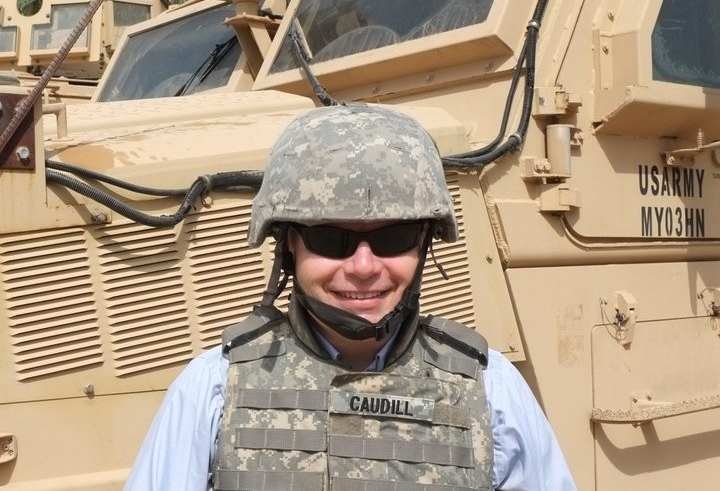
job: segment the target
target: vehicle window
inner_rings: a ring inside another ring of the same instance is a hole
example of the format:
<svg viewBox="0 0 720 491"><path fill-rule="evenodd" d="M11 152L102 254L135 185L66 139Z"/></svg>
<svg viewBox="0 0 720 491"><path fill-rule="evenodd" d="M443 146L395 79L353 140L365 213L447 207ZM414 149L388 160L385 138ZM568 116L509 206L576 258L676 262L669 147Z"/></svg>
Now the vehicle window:
<svg viewBox="0 0 720 491"><path fill-rule="evenodd" d="M31 50L44 49L56 49L62 46L87 9L87 4L64 4L51 6L50 23L33 25L31 33ZM88 47L88 30L86 28L77 39L75 46Z"/></svg>
<svg viewBox="0 0 720 491"><path fill-rule="evenodd" d="M481 23L486 20L494 0L304 0L299 7L296 16L302 30L314 64L398 43ZM290 49L290 42L287 38L270 72L278 72L297 67Z"/></svg>
<svg viewBox="0 0 720 491"><path fill-rule="evenodd" d="M0 53L5 52L14 52L17 35L17 27L13 26L4 26L0 28Z"/></svg>
<svg viewBox="0 0 720 491"><path fill-rule="evenodd" d="M653 79L660 81L699 86L720 88L720 2L716 0L664 0L652 36Z"/></svg>
<svg viewBox="0 0 720 491"><path fill-rule="evenodd" d="M224 19L235 16L234 4L227 4L201 13L131 35L122 50L115 54L118 58L113 66L113 72L108 74L97 100L104 101L127 100L187 95L226 85L241 54L241 50L233 29L226 27L223 23Z"/></svg>
<svg viewBox="0 0 720 491"><path fill-rule="evenodd" d="M136 4L127 2L113 1L113 19L116 26L129 26L149 19L151 15L151 10L150 5L140 4Z"/></svg>

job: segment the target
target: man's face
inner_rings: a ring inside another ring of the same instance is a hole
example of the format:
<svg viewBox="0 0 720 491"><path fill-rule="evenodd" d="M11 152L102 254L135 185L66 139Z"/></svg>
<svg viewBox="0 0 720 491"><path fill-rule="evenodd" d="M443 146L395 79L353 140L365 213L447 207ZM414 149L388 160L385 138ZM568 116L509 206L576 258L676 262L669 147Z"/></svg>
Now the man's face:
<svg viewBox="0 0 720 491"><path fill-rule="evenodd" d="M335 258L322 255L309 249L298 231L291 227L289 234L289 247L295 258L295 280L308 296L364 318L372 323L376 323L399 303L404 292L411 282L419 262L419 250L425 231L425 225L419 224L418 242L409 249L394 255L378 255L367 240L362 240L354 251L347 257ZM369 232L404 222L380 222L368 223L344 222L332 224L333 227L358 232ZM387 229L390 233L387 238L398 244L397 239L392 239L392 234L401 232L400 238L408 237L408 231L395 231ZM383 238L378 232L372 242L380 242ZM321 242L323 235L316 233L314 239Z"/></svg>

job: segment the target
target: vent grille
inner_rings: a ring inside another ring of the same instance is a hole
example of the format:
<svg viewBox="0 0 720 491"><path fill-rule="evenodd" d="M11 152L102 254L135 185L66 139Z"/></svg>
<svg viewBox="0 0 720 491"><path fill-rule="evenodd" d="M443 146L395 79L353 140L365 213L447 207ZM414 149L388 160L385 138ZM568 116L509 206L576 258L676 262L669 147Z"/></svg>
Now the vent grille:
<svg viewBox="0 0 720 491"><path fill-rule="evenodd" d="M1 292L17 379L22 381L80 370L103 364L113 371L107 375L123 377L185 362L201 351L218 344L223 328L246 317L261 298L271 257L247 246L246 238L251 206L249 199L234 206L205 210L172 229L154 229L135 224L121 224L105 227L21 234L0 237L0 268ZM475 322L472 295L463 295L471 286L458 179L450 176L447 182L455 202L461 240L453 244L435 243L435 256L450 277L449 282L443 279L431 258L426 261L422 305L423 312L454 319L474 328ZM287 305L289 286L277 302L280 309Z"/></svg>
<svg viewBox="0 0 720 491"><path fill-rule="evenodd" d="M97 285L104 290L105 312L113 355L114 366L118 375L125 375L143 370L165 366L190 359L193 353L188 318L188 303L184 288L183 257L174 229L151 229L136 223L96 229L95 234L99 275L102 281Z"/></svg>
<svg viewBox="0 0 720 491"><path fill-rule="evenodd" d="M203 213L192 217L188 224L186 235L188 246L188 259L190 267L190 280L196 300L197 314L197 329L200 340L201 348L205 349L216 345L219 341L222 330L230 324L245 318L257 303L266 286L265 273L262 260L256 249L249 248L246 241L251 205L238 209L221 210L213 213Z"/></svg>
<svg viewBox="0 0 720 491"><path fill-rule="evenodd" d="M102 363L102 351L100 330L96 310L97 300L91 285L91 272L86 250L86 239L82 229L29 235L8 236L0 238L0 269L2 276L4 307L16 369L16 378L21 381L69 370L92 366Z"/></svg>
<svg viewBox="0 0 720 491"><path fill-rule="evenodd" d="M466 249L464 218L460 195L460 190L457 178L452 176L447 176L448 187L455 204L455 213L459 230L459 238L457 242L448 244L435 242L433 245L436 261L444 270L448 276L448 280L444 279L429 254L424 268L422 293L420 301L422 311L457 321L469 327L475 328L475 315L471 292L470 272Z"/></svg>

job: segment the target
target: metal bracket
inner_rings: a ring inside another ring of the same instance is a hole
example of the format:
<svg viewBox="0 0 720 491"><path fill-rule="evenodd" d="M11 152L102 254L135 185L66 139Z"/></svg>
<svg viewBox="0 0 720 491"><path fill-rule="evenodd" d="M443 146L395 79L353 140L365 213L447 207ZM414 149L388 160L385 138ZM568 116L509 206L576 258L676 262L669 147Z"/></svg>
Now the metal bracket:
<svg viewBox="0 0 720 491"><path fill-rule="evenodd" d="M533 114L537 116L546 116L563 115L569 112L577 112L578 107L582 105L581 98L578 94L566 92L562 86L554 86L550 87L536 87L534 91L534 103Z"/></svg>
<svg viewBox="0 0 720 491"><path fill-rule="evenodd" d="M35 131L33 115L33 111L30 111L28 115L21 121L14 134L10 135L4 148L0 148L0 170L11 169L34 170L36 165L35 144ZM2 93L0 96L0 131L9 126L19 104L27 96L18 94Z"/></svg>
<svg viewBox="0 0 720 491"><path fill-rule="evenodd" d="M553 172L552 165L548 159L539 157L529 156L529 157L520 157L520 166L521 178L525 181L561 180L571 177L570 173L564 172Z"/></svg>
<svg viewBox="0 0 720 491"><path fill-rule="evenodd" d="M0 432L0 465L11 461L17 458L17 439L14 434Z"/></svg>
<svg viewBox="0 0 720 491"><path fill-rule="evenodd" d="M720 149L720 142L714 142L709 144L705 144L705 136L703 130L699 129L697 136L697 146L694 148L685 148L664 152L663 155L668 166L693 166L696 161L696 157L708 151L713 151L712 155L715 160L717 157L717 150Z"/></svg>
<svg viewBox="0 0 720 491"><path fill-rule="evenodd" d="M226 20L225 25L231 26L235 31L242 48L243 52L246 56L250 68L254 76L258 73L266 55L269 51L272 40L279 26L279 21L275 19L246 13L242 13L237 16Z"/></svg>
<svg viewBox="0 0 720 491"><path fill-rule="evenodd" d="M626 291L614 291L616 301L615 306L615 315L614 324L618 330L618 340L624 347L632 342L636 325L636 301L633 295Z"/></svg>
<svg viewBox="0 0 720 491"><path fill-rule="evenodd" d="M566 212L573 208L581 208L581 196L579 190L570 188L564 183L557 183L555 184L547 184L543 185L543 189L540 194L540 211L553 213L560 212Z"/></svg>

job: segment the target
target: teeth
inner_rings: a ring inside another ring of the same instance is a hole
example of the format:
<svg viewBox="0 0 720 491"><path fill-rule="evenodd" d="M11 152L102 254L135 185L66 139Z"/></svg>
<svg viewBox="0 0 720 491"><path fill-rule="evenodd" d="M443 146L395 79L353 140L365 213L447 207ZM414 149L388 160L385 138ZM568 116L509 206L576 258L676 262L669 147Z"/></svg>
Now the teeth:
<svg viewBox="0 0 720 491"><path fill-rule="evenodd" d="M341 296L352 299L367 299L377 297L382 295L382 293L376 292L342 292Z"/></svg>

